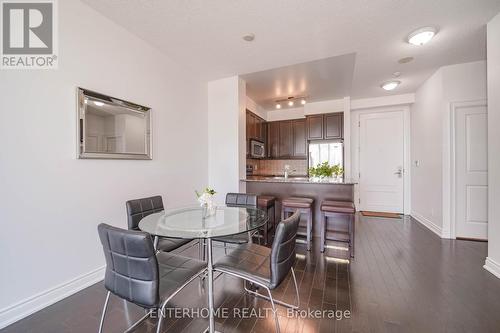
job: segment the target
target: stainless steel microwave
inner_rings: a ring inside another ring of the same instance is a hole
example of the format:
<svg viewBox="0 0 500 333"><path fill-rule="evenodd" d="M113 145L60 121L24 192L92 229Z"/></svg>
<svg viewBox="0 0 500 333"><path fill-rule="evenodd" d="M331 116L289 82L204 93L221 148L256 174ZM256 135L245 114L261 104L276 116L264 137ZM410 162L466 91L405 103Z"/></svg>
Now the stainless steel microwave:
<svg viewBox="0 0 500 333"><path fill-rule="evenodd" d="M250 143L250 154L249 154L251 158L265 158L265 144L262 142L255 140L251 140Z"/></svg>

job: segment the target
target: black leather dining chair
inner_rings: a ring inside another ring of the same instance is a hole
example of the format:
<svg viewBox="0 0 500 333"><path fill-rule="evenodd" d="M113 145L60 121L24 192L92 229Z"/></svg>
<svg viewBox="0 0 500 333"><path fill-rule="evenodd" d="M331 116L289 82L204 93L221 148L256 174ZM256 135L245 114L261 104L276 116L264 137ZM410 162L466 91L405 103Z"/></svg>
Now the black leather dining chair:
<svg viewBox="0 0 500 333"><path fill-rule="evenodd" d="M163 201L161 196L153 196L151 197L130 200L126 202L128 225L129 230L139 230L138 226L141 219L151 214L163 211L164 209ZM158 250L168 252L172 251L192 241L192 239L177 239L173 238L159 237L156 247Z"/></svg>
<svg viewBox="0 0 500 333"><path fill-rule="evenodd" d="M300 212L296 211L293 215L279 223L276 229L275 237L271 249L260 245L250 243L239 246L229 254L225 256L214 264L214 270L223 273L240 278L244 280L266 289L268 296L263 295L255 291L250 290L245 286L246 291L256 296L269 300L272 305L276 326L276 332L280 331L276 310L275 303L297 310L300 302L297 282L293 267L296 255L295 244L300 218ZM295 285L297 305L293 305L274 299L271 292L280 285L289 273L291 272Z"/></svg>
<svg viewBox="0 0 500 333"><path fill-rule="evenodd" d="M106 262L104 285L108 291L102 313L98 333L102 332L104 322L109 300L111 294L150 311L131 327L127 331L132 329L145 319L155 310L159 311L158 316L157 333L161 332L161 323L164 316L167 303L181 290L196 278L206 271L206 262L166 252L156 251L150 234L141 231L125 230L105 224L99 224L98 229L100 240L102 244Z"/></svg>
<svg viewBox="0 0 500 333"><path fill-rule="evenodd" d="M246 207L257 208L257 195L253 194L241 193L227 193L225 202L226 206L231 207ZM229 244L234 244L239 245L251 242L253 235L259 232L251 232L247 233L243 233L230 236L220 237L215 238L212 240L219 242L223 242L225 250L225 254L227 254L226 245Z"/></svg>

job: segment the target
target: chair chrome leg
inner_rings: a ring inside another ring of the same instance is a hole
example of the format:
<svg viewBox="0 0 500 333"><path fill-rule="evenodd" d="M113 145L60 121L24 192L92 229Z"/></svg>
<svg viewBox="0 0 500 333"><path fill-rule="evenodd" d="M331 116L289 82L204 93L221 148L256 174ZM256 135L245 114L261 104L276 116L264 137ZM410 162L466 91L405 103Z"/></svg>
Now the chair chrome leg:
<svg viewBox="0 0 500 333"><path fill-rule="evenodd" d="M296 280L294 271L292 270L293 277L295 285L297 302L297 305L290 304L283 301L279 300L273 298L274 303L278 304L283 306L294 310L298 310L300 304L298 286ZM264 299L268 301L272 301L271 300L268 296L264 295L261 294L256 291L250 290L247 286L245 282L244 284L244 288L245 292L254 296L257 297ZM240 276L239 276L237 277L244 278ZM250 281L248 282L252 282L254 281Z"/></svg>
<svg viewBox="0 0 500 333"><path fill-rule="evenodd" d="M295 273L294 270L293 266L291 269L291 271L295 287L296 293L296 300L297 302L296 309L298 309L300 305L300 299L298 286Z"/></svg>
<svg viewBox="0 0 500 333"><path fill-rule="evenodd" d="M107 294L106 299L104 304L102 313L99 328L98 333L102 333L103 324L104 324L105 315L107 308L110 296L110 292L108 290Z"/></svg>
<svg viewBox="0 0 500 333"><path fill-rule="evenodd" d="M274 298L273 300L272 294L269 288L265 287L266 291L267 290L272 307L273 311L273 315L275 320L276 328L276 332L279 333L280 333L280 328L278 316L276 308Z"/></svg>
<svg viewBox="0 0 500 333"><path fill-rule="evenodd" d="M135 328L139 325L145 320L152 314L153 310L152 310L148 312L131 326L125 331L122 333L127 333L135 330Z"/></svg>
<svg viewBox="0 0 500 333"><path fill-rule="evenodd" d="M160 307L158 316L159 315L157 327L156 333L160 333L161 332L161 328L162 320L164 316L165 307L168 301L169 300L165 300L161 308Z"/></svg>

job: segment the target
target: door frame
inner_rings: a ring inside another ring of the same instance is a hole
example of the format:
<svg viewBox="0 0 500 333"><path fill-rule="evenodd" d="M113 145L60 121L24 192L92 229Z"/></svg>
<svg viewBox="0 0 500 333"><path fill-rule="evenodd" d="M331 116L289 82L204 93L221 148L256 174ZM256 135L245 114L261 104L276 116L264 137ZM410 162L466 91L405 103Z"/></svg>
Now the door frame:
<svg viewBox="0 0 500 333"><path fill-rule="evenodd" d="M359 183L360 162L360 133L359 129L360 119L360 115L365 114L373 114L395 112L400 112L403 114L404 150L403 167L404 171L403 176L403 187L404 203L403 211L405 215L410 215L411 211L411 130L410 105L400 105L398 106L378 107L366 109L351 110L351 133L352 171L351 176L353 180ZM359 186L355 186L355 204L358 211L360 207L360 197Z"/></svg>
<svg viewBox="0 0 500 333"><path fill-rule="evenodd" d="M443 209L443 212L448 212L448 216L443 216L443 233L442 237L445 238L456 239L456 160L456 114L458 109L469 107L478 107L483 106L486 108L486 112L488 115L487 100L485 99L478 100L464 101L450 103L450 136L449 175L449 191L443 191L445 198L443 198L443 204L446 205L446 202L449 202L449 209Z"/></svg>

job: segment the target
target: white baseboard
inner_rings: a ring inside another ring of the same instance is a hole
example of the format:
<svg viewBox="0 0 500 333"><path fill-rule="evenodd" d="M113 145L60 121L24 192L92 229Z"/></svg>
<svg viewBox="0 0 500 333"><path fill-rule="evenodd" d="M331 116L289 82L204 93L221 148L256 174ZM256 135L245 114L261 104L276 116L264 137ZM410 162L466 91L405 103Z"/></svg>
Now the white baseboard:
<svg viewBox="0 0 500 333"><path fill-rule="evenodd" d="M411 212L411 216L421 224L433 232L441 238L445 238L443 236L443 232L442 227L439 226L430 220L415 212Z"/></svg>
<svg viewBox="0 0 500 333"><path fill-rule="evenodd" d="M5 327L40 310L61 300L89 286L98 282L104 278L105 266L104 266L85 274L40 293L0 310L0 329Z"/></svg>
<svg viewBox="0 0 500 333"><path fill-rule="evenodd" d="M494 275L498 278L500 278L500 264L489 257L487 257L485 261L485 265L483 267L488 271Z"/></svg>

